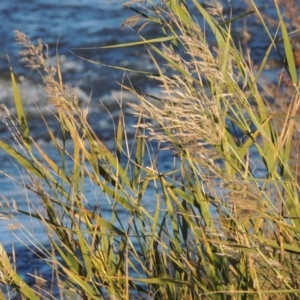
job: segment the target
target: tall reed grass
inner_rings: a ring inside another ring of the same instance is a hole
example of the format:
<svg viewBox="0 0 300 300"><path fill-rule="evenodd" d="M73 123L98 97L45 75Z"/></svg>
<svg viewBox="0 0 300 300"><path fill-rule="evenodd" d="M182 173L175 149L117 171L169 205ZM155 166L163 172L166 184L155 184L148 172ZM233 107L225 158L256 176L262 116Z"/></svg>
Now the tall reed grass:
<svg viewBox="0 0 300 300"><path fill-rule="evenodd" d="M127 86L121 87L137 95L140 104L130 104L138 117L134 145L128 145L122 110L117 126L114 151L110 151L94 132L87 120L86 112L79 107L76 94L63 83L59 62L56 67L48 66L46 58L47 52L40 40L35 47L22 32L16 32L17 42L24 46L23 59L29 67L40 72L50 101L55 106L63 137L70 136L73 143L73 152L67 151L65 141L59 143L50 128L45 124L61 162L56 164L31 137L13 73L12 79L18 124L14 129L17 149L1 140L0 147L29 172L31 181L25 188L35 193L42 201L45 211L21 212L39 220L48 235L51 252L32 237L32 241L44 255L40 259L54 270L52 282L47 278L38 277L36 286L29 286L17 273L4 248L0 245L1 282L9 291L12 299L18 295L26 299L56 299L54 284L61 299L175 299L299 299L300 269L298 155L295 138L298 133L299 82L289 34L276 0L274 4L277 10L279 30L285 53L287 71L293 92L284 111L275 110L265 98L260 78L271 49L277 49L278 36L273 36L253 0L252 6L270 40L270 46L256 72L233 40L231 28L236 18L224 20L221 5L217 3L208 9L195 0L190 2L170 0L157 5L153 2L124 4L133 9L137 15L126 21L125 26L140 26L137 30L140 41L105 48L145 45L157 69L157 74L149 74L161 87L160 106L155 105L144 95ZM111 219L103 218L100 209L87 208L84 186L87 181L100 190L111 211ZM155 156L148 150L151 139L157 141L176 157L177 163L169 173L162 173ZM143 27L152 22L161 29L162 36L149 40L143 37ZM197 23L201 16L216 41L214 47L208 44L204 28ZM147 191L150 187L157 192L151 198L153 211L147 211ZM72 160L72 170L66 167L67 158ZM279 76L277 86L282 89L284 84ZM158 64L158 57L164 58L166 65ZM7 297L2 289L0 299ZM282 104L282 98L274 99ZM150 156L150 165L145 162Z"/></svg>

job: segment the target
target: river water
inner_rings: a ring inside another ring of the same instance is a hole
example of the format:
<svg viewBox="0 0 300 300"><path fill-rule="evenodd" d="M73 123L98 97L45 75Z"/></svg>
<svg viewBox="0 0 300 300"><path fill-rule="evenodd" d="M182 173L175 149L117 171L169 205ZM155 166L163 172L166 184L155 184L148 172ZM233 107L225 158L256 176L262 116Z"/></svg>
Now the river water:
<svg viewBox="0 0 300 300"><path fill-rule="evenodd" d="M25 33L34 42L39 38L48 44L50 60L55 61L56 47L58 43L58 50L65 82L76 89L83 107L89 103L89 119L92 126L100 137L110 146L113 139L113 127L110 116L102 104L109 108L114 118L118 114L115 98L121 97L119 84L124 78L124 71L117 70L83 60L79 56L108 65L117 65L132 69L156 71L144 47L138 47L112 50L90 49L77 49L81 48L98 47L138 40L133 31L129 28L121 30L121 25L124 20L133 14L132 10L122 7L118 1L94 0L36 0L26 1L16 0L12 1L2 0L0 5L0 103L13 110L13 99L9 71L9 65L13 68L17 78L21 95L29 122L32 135L50 156L53 150L46 136L46 132L39 115L41 110L51 125L56 126L51 116L53 109L47 101L39 76L31 70L25 68L19 61L19 55L20 47L15 44L14 30L18 29ZM0 200L5 207L5 199L16 201L18 208L26 210L29 206L25 198L32 197L3 173L8 174L18 181L26 181L27 175L20 167L16 165L4 151L0 150ZM25 227L16 230L15 220L0 220L1 231L0 242L10 253L13 244L16 249L24 249L19 240L26 244L30 244L23 236L24 228L34 232L34 236L42 243L47 240L43 230L37 222L21 214L15 217ZM257 63L261 60L269 44L265 34L259 34L257 24L254 17L249 17L246 24L241 21L235 23L234 29L237 36L241 35L246 27L251 36L248 46L251 48L253 60ZM134 87L153 94L160 93L155 83L136 73L132 72L127 74ZM172 162L172 156L164 152L160 157L161 171L171 170ZM246 6L242 0L233 0L229 3L234 9L235 16L245 12ZM9 143L12 135L0 121L0 139ZM262 1L257 4L271 15L275 13L271 1ZM28 268L35 268L34 264L29 267L30 252L25 251L23 263L19 268L27 272ZM127 129L132 134L134 129L132 125L136 120L130 116L130 110L126 109ZM160 35L156 28L150 26L145 30L144 35L156 37ZM123 101L134 101L134 97L125 91L123 95ZM229 16L230 12L228 3L224 1L224 6ZM273 61L277 60L276 54L272 54ZM148 193L149 198L153 193L150 189ZM265 72L275 73L276 69Z"/></svg>

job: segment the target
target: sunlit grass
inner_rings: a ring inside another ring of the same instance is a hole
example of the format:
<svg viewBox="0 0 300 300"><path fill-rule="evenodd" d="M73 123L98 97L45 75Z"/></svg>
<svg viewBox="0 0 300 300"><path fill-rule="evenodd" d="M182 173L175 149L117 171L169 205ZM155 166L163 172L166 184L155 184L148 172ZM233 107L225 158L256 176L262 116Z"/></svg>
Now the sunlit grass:
<svg viewBox="0 0 300 300"><path fill-rule="evenodd" d="M76 94L63 83L59 64L55 67L48 67L42 42L35 46L21 32L16 32L17 41L25 47L24 58L29 67L40 70L50 102L57 109L57 117L64 139L62 144L58 143L54 133L47 127L51 141L61 159L60 163L54 162L31 137L13 73L12 82L19 126L14 128L16 141L22 150L18 150L1 140L0 147L24 167L33 176L30 185L24 186L36 194L43 203L45 212L22 212L40 221L46 231L52 251L45 252L45 261L53 270L60 297L74 299L75 294L82 299L298 299L300 292L298 274L300 270L299 217L300 213L298 176L295 143L298 125L299 81L288 31L275 1L286 58L286 67L292 83L293 94L285 112L274 111L264 97L259 82L266 58L255 74L233 41L230 28L236 18L226 21L222 18L222 7L218 5L208 11L195 0L192 16L185 3L171 0L158 7L149 1L146 9L143 5L133 8L139 17L140 26L147 26L146 22L156 23L162 30L163 37L146 41L140 31L141 44L146 45L156 67L157 74L148 74L151 79L155 78L162 89L159 108L144 95L127 86L121 87L138 96L139 104L131 104L137 117L136 134L132 146L128 142L124 117L121 109L116 127L115 150L109 150L88 124L86 111L79 107ZM0 248L1 281L29 299L53 299L46 289L28 286L16 273L3 248ZM177 162L169 173L162 173L155 155L150 150L149 140L156 140L176 157ZM88 207L84 188L87 182L102 192L101 196L111 211L110 219L102 217L101 209ZM195 14L202 16L216 39L216 46L210 47L206 40L206 32L195 21ZM253 1L253 6L270 39L270 47L276 47L275 39ZM67 134L73 143L72 151L66 149L65 143ZM135 42L110 47L133 46ZM163 58L166 64L160 65L158 57ZM151 201L152 211L148 209L147 201ZM72 161L71 167L66 165L67 159ZM153 190L153 197L149 196L149 189ZM43 286L52 286L50 281ZM132 25L132 18L126 25ZM282 84L279 76L278 87Z"/></svg>

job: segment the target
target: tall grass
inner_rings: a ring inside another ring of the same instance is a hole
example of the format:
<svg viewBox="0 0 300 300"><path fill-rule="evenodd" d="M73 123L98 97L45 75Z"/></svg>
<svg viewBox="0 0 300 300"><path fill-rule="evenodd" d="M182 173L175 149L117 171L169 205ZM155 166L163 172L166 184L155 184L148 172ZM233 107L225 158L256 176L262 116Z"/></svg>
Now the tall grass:
<svg viewBox="0 0 300 300"><path fill-rule="evenodd" d="M29 286L19 277L2 246L0 252L1 280L10 291L28 299L54 299L53 285L57 285L60 299L115 299L298 299L300 295L298 274L300 270L298 156L295 141L298 126L299 88L298 76L289 35L280 10L275 1L286 60L286 69L290 77L293 94L284 113L275 111L265 99L263 89L259 84L261 74L271 49L278 46L254 1L252 5L270 40L270 47L256 73L233 40L231 28L235 18L228 20L223 19L221 4L217 4L207 9L195 0L191 2L168 0L158 6L151 2L146 4L128 3L138 15L125 24L133 27L133 19L142 29L150 21L160 28L163 36L148 40L138 31L141 41L112 47L126 47L139 44L147 47L158 72L148 77L156 79L162 90L159 107L130 87L122 86L140 98L139 104L131 104L138 117L134 145L128 145L124 117L121 110L117 126L114 151L109 150L88 124L85 111L79 107L76 94L63 83L59 63L54 67L48 66L42 41L36 47L21 32L16 32L17 41L25 47L23 56L28 66L38 70L41 74L51 103L55 106L64 141L61 145L45 122L49 135L62 162L56 164L31 137L13 73L12 80L19 127L14 128L18 150L1 140L0 147L8 153L31 174L31 183L24 187L34 192L44 204L45 212L21 212L39 220L46 230L52 252L33 239L33 243L42 250L45 263L52 267L55 280L46 282L41 286ZM171 173L162 173L158 162L148 149L148 138L156 140L175 155L178 162ZM87 181L100 190L111 210L111 219L103 218L100 209L87 207L84 186ZM215 39L215 46L208 45L206 33L194 15L201 16ZM147 211L146 201L150 201L146 191L150 188L156 191L151 200L154 211ZM72 154L64 145L68 135L73 143ZM72 170L66 166L66 159L72 159ZM166 66L158 63L158 57L165 59ZM279 76L278 87L283 84ZM145 164L150 156L150 165Z"/></svg>

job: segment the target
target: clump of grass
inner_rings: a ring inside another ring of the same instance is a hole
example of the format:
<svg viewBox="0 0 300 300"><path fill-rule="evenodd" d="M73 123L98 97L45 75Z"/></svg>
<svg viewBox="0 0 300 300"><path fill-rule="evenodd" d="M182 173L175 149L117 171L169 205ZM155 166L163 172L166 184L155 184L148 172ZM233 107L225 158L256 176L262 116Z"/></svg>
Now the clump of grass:
<svg viewBox="0 0 300 300"><path fill-rule="evenodd" d="M223 22L220 4L209 11L219 16L219 22L196 1L192 1L194 6L193 12L203 18L217 40L214 48L208 45L205 32L191 15L186 2L166 1L160 7L149 1L147 8L135 6L142 28L148 22L157 23L165 36L150 40L141 37L139 44L146 45L157 69L155 77L162 88L159 108L138 92L126 87L140 99L139 105L131 104L139 117L134 144L130 150L124 129L124 119L121 111L115 140L115 151L110 151L96 135L86 120L86 114L78 107L76 95L63 83L59 65L52 67L47 66L41 41L34 47L25 35L17 32L18 41L25 45L27 61L31 67L40 70L51 102L57 109L59 122L65 137L67 132L73 143L73 152L67 151L64 144L60 145L49 127L48 132L61 160L60 164L54 162L31 137L13 75L12 77L20 129L17 139L23 150L19 151L0 140L0 146L25 167L32 176L31 185L25 186L39 196L45 207L45 213L31 212L29 216L39 219L45 228L53 251L45 251L48 263L54 271L61 298L71 292L83 299L293 299L299 298L299 212L299 188L296 170L292 164L293 138L297 130L296 119L299 102L299 85L289 37L280 11L275 1L287 60L287 66L295 96L289 104L281 124L263 96L258 83L266 58L255 75L231 37L231 24L234 19ZM176 155L181 166L166 174L161 173L155 158L147 150L147 135L163 144ZM38 299L52 296L28 286L11 267L2 249L0 262L6 282L27 298ZM87 206L84 185L87 180L100 191L111 211L111 219L101 217L101 209ZM147 191L150 185L155 191L152 197L154 210L149 212L146 208ZM261 17L270 41L270 49L276 42ZM158 55L166 61L166 72L158 62ZM66 158L72 160L72 167L67 167ZM39 157L33 154L33 148L39 152ZM144 164L150 157L150 167ZM133 43L122 46L137 45Z"/></svg>

